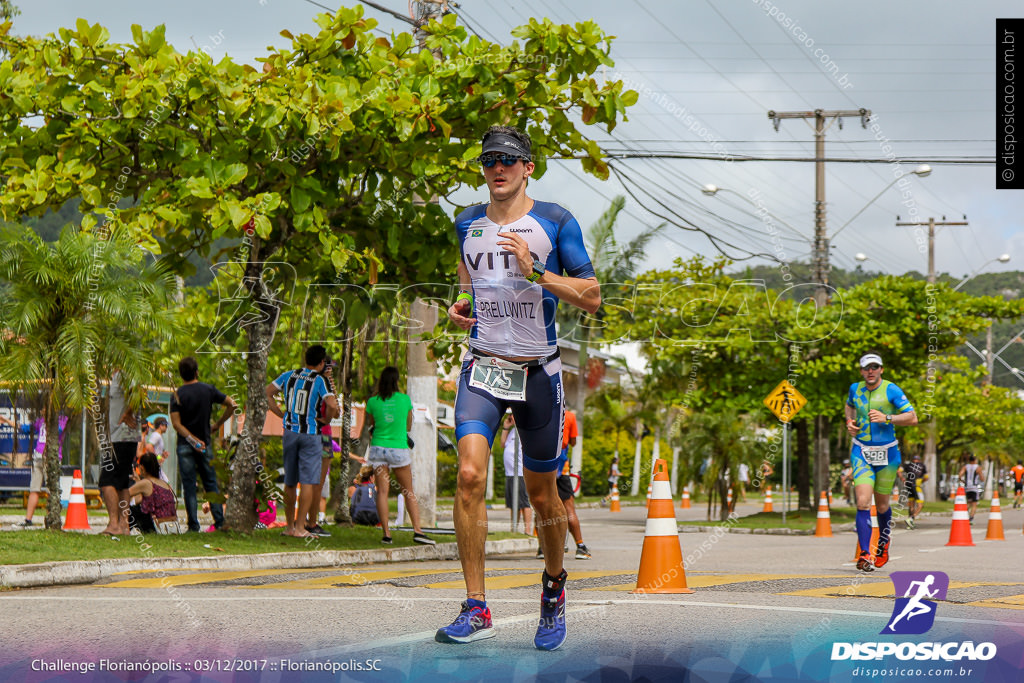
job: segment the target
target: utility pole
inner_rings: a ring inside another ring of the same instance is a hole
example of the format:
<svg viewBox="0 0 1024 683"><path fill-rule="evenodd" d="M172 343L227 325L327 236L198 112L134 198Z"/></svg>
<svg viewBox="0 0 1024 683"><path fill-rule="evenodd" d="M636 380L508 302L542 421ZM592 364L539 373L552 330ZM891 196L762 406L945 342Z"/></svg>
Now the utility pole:
<svg viewBox="0 0 1024 683"><path fill-rule="evenodd" d="M939 473L936 448L937 436L937 425L933 415L926 427L926 433L924 463L926 468L934 475L923 483L923 493L932 500L937 500ZM927 280L930 285L935 286L937 278L935 267L935 226L967 226L966 216L963 222L947 222L944 215L941 222L932 217L928 218L928 271ZM934 364L929 360L926 372L926 383L934 382L935 371ZM898 215L896 226L911 226L919 228L925 224L918 222L900 222Z"/></svg>
<svg viewBox="0 0 1024 683"><path fill-rule="evenodd" d="M419 329L410 329L407 359L407 390L413 405L420 408L425 407L427 412L415 411L411 435L413 439L411 475L418 501L422 525L429 527L436 527L437 383L437 363L429 356L428 344L420 338L434 329L438 320L437 306L417 297L412 304L410 318L420 323ZM442 14L447 8L447 0L417 0L413 5L414 34L421 48L425 50L426 33L422 27ZM426 201L437 202L436 196L426 200L414 194L414 203L423 206Z"/></svg>
<svg viewBox="0 0 1024 683"><path fill-rule="evenodd" d="M769 111L768 115L777 132L782 119L813 119L815 143L815 231L812 255L812 271L816 286L815 295L816 308L823 309L828 303L829 243L826 228L825 171L825 134L834 121L842 130L842 118L847 117L860 117L862 127L866 127L872 111L862 108L857 110L825 110L781 112ZM830 459L828 433L828 421L825 416L819 415L814 418L815 432L815 491L827 490L829 486L829 471Z"/></svg>

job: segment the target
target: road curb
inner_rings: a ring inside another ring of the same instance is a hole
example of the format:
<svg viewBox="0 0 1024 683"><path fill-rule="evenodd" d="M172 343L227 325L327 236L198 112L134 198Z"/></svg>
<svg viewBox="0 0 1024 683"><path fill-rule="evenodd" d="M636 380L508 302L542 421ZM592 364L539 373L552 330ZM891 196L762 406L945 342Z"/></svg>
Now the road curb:
<svg viewBox="0 0 1024 683"><path fill-rule="evenodd" d="M211 569L238 571L272 569L307 569L371 563L399 562L418 560L449 560L458 559L457 543L442 543L434 546L419 545L406 547L340 551L322 551L182 558L147 557L41 563L37 564L0 566L0 588L24 588L92 583L122 572L153 571L158 579L166 572ZM485 555L498 555L535 550L536 540L531 538L490 540L485 543Z"/></svg>

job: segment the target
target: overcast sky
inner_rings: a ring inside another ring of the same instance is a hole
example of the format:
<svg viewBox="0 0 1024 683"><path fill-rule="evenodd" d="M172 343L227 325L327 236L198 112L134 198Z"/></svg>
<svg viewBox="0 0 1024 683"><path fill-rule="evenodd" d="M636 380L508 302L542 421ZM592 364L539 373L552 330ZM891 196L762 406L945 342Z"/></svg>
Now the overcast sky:
<svg viewBox="0 0 1024 683"><path fill-rule="evenodd" d="M990 263L984 270L1024 269L1024 191L996 190L993 164L941 163L995 158L995 17L1020 15L1020 2L977 1L956 6L921 0L824 4L810 0L657 1L623 0L535 0L525 1L461 0L463 20L486 38L510 43L510 29L536 16L563 22L592 19L614 36L615 67L604 76L622 79L643 93L628 122L614 130L614 139L594 127L585 132L611 149L708 154L713 160L623 160L616 166L651 194L629 200L621 222L623 238L662 221L644 207L665 211L657 203L732 245L732 254L780 250L789 259L807 260L813 228L814 164L776 161L725 161L722 156L813 157L812 129L803 119L783 120L777 133L766 115L770 111L871 109L878 131L864 130L855 117L827 130L827 156L848 159L885 158L875 132L889 139L893 153L902 159L928 159L934 171L927 179L910 176L909 191L919 216L959 220L966 214L970 226L941 228L936 241L937 269L963 277L1004 252L1013 257L1009 264ZM130 41L130 24L167 24L167 38L182 52L199 45L250 63L271 44L283 44L280 29L315 31L312 16L323 11L308 0L180 0L171 3L134 0L22 0L15 28L19 33L44 34L72 24L80 16L108 27L116 41ZM907 196L893 185L833 240L832 263L852 269L856 252L867 254L866 269L894 273L926 269L926 256L918 249L913 228L894 227L897 214L908 220ZM582 173L577 162L553 162L545 177L530 186L533 197L566 205L586 228L624 187L615 179L603 183ZM834 163L827 165L828 232L831 236L896 178L891 164ZM707 237L673 227L648 260L648 266L666 267L674 257L716 253ZM777 217L781 238L772 238L750 205L729 191L708 198L699 189L707 182L749 197L756 192L767 211ZM384 30L405 30L405 25L368 7ZM465 204L486 200L485 192L479 190L458 195ZM406 0L378 0L381 4L405 12ZM908 174L917 164L904 163L901 171ZM839 71L828 73L829 59Z"/></svg>

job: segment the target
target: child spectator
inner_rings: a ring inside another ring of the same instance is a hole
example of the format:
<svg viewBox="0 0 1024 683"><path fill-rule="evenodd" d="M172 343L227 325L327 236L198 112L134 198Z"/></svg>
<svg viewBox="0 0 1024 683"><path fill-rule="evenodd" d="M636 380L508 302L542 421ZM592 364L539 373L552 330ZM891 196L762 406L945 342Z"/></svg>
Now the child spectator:
<svg viewBox="0 0 1024 683"><path fill-rule="evenodd" d="M350 515L353 522L360 525L375 526L379 524L379 518L376 503L376 488L373 482L374 474L374 467L365 464L360 470L354 491L351 495Z"/></svg>

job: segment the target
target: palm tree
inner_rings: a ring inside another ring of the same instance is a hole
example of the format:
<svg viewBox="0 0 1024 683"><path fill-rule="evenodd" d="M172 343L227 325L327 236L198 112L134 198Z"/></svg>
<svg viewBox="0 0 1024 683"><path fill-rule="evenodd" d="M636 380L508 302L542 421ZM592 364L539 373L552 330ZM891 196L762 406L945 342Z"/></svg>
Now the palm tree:
<svg viewBox="0 0 1024 683"><path fill-rule="evenodd" d="M651 240L665 227L665 223L652 228L647 228L626 244L621 246L615 235L615 224L618 216L625 206L625 196L616 196L611 205L589 229L586 236L587 249L603 292L622 286L635 278L641 261ZM560 323L563 337L570 329L579 343L577 392L573 405L577 418L578 435L577 452L581 453L584 436L584 416L587 385L588 349L591 342L600 340L604 312L600 309L590 317L589 324L584 324L579 311L571 311L565 306ZM580 463L576 462L573 469L579 469Z"/></svg>
<svg viewBox="0 0 1024 683"><path fill-rule="evenodd" d="M758 455L754 427L748 416L729 413L716 413L700 412L685 417L685 428L680 433L681 452L684 456L684 475L693 480L701 479L706 491L717 491L720 501L719 521L725 521L729 515L726 493L736 482L739 462L754 462ZM714 497L709 496L708 518L711 518L711 502ZM706 462L707 466L701 475L701 465Z"/></svg>
<svg viewBox="0 0 1024 683"><path fill-rule="evenodd" d="M66 226L54 243L46 243L28 227L8 226L0 229L0 286L5 290L0 306L0 378L22 386L42 386L47 433L56 436L61 412L90 409L95 423L103 419L97 395L97 378L111 368L120 369L124 387L135 387L135 403L142 404L141 387L156 376L153 347L145 342L177 333L173 318L164 312L175 288L174 278L162 262L153 260L138 246L126 227L118 227L106 238ZM58 438L48 438L44 455L46 479L53 494L59 481ZM46 528L61 529L59 495L49 495L45 522Z"/></svg>

